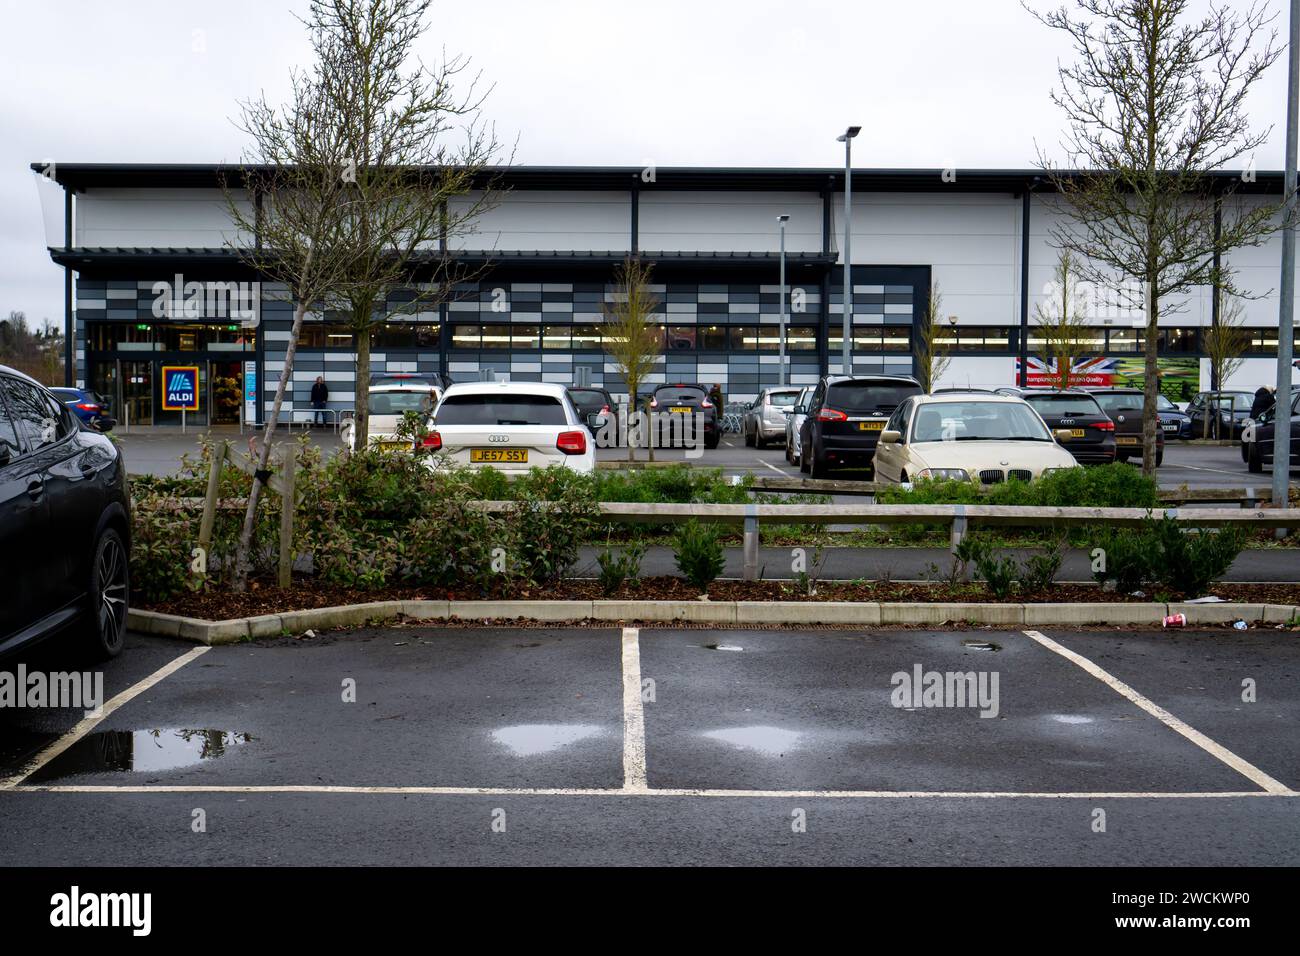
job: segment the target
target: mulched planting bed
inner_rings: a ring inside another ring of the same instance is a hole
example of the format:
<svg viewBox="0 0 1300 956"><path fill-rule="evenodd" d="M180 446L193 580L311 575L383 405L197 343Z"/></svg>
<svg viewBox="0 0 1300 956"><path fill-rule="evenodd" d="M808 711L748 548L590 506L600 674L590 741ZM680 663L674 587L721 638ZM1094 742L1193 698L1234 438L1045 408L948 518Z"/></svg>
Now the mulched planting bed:
<svg viewBox="0 0 1300 956"><path fill-rule="evenodd" d="M308 578L298 579L290 590L255 580L244 594L224 591L186 595L160 602L134 601L133 608L214 621L299 610L392 600L696 600L699 593L682 579L674 577L649 577L607 596L596 580L566 580L544 588L506 587L495 593L415 587L356 589L324 586ZM708 593L712 601L991 602L995 599L981 583L966 584L878 582L821 582L812 598L791 582L718 580L711 585ZM1119 595L1088 584L1058 584L1039 594L1013 594L1009 603L1065 603L1177 601L1188 597L1180 594L1136 596ZM1300 584L1223 584L1213 587L1210 593L1227 601L1260 604L1300 605Z"/></svg>

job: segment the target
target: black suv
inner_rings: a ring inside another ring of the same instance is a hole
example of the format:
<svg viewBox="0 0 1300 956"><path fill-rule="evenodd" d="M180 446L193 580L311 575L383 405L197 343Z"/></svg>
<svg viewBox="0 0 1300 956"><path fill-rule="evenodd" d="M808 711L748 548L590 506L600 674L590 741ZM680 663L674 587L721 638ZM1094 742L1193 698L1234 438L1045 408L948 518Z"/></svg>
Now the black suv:
<svg viewBox="0 0 1300 956"><path fill-rule="evenodd" d="M80 640L82 650L99 659L116 656L124 642L128 601L129 510L124 463L117 448L107 436L85 427L66 405L36 381L9 367L0 368L0 659L55 633L70 632Z"/></svg>
<svg viewBox="0 0 1300 956"><path fill-rule="evenodd" d="M871 469L880 434L886 421L900 403L910 396L922 394L923 390L915 379L902 376L868 375L847 376L828 375L821 378L810 399L800 433L802 454L801 469L815 478L825 477L830 467L855 466Z"/></svg>
<svg viewBox="0 0 1300 956"><path fill-rule="evenodd" d="M1070 390L1032 390L1020 395L1043 419L1052 431L1068 431L1072 437L1060 440L1060 444L1082 464L1106 464L1116 461L1115 425L1093 396L1085 392Z"/></svg>
<svg viewBox="0 0 1300 956"><path fill-rule="evenodd" d="M719 414L715 403L710 397L709 390L698 384L664 384L656 387L650 395L649 408L652 413L691 415L698 413L702 416L705 449L716 449L720 441Z"/></svg>

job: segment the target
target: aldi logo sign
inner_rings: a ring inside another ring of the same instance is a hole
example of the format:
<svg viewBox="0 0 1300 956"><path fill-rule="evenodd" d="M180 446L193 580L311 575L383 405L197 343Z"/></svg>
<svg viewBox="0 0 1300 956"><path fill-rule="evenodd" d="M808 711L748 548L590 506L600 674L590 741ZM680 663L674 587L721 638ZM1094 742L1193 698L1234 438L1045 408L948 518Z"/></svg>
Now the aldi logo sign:
<svg viewBox="0 0 1300 956"><path fill-rule="evenodd" d="M163 366L161 370L163 385L162 408L166 411L199 411L198 384L198 376L199 370L197 366Z"/></svg>

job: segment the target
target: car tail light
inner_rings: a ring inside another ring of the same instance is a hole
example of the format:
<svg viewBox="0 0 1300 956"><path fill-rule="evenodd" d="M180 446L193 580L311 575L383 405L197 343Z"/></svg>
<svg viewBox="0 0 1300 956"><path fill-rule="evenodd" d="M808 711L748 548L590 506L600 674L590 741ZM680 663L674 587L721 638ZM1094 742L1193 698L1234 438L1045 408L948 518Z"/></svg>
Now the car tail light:
<svg viewBox="0 0 1300 956"><path fill-rule="evenodd" d="M840 422L847 421L848 417L846 413L838 410L827 408L823 408L817 413L817 421L836 422Z"/></svg>
<svg viewBox="0 0 1300 956"><path fill-rule="evenodd" d="M100 410L100 406L92 403L81 402L76 404L76 407L83 410L91 412L96 412Z"/></svg>
<svg viewBox="0 0 1300 956"><path fill-rule="evenodd" d="M1115 431L1115 426L1113 422L1110 421L1094 422L1090 426L1102 431L1112 432Z"/></svg>
<svg viewBox="0 0 1300 956"><path fill-rule="evenodd" d="M566 431L559 435L556 442L556 448L566 454L574 455L579 454L585 454L587 447L586 433L582 431Z"/></svg>
<svg viewBox="0 0 1300 956"><path fill-rule="evenodd" d="M425 435L422 441L422 445L426 450L437 451L442 448L442 440L439 432L435 430Z"/></svg>
<svg viewBox="0 0 1300 956"><path fill-rule="evenodd" d="M711 402L707 398L701 402L701 408L712 408L713 406Z"/></svg>
<svg viewBox="0 0 1300 956"><path fill-rule="evenodd" d="M652 397L650 402L649 407L653 409L658 407L658 402L656 397Z"/></svg>
<svg viewBox="0 0 1300 956"><path fill-rule="evenodd" d="M608 415L610 412L610 407L608 404L604 404L598 414L603 415Z"/></svg>

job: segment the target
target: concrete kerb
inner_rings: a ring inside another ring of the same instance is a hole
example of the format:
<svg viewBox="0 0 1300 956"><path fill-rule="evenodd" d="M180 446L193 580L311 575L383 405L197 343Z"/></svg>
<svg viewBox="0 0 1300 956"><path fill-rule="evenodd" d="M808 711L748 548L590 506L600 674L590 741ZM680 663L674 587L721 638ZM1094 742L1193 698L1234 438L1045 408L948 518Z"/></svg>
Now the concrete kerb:
<svg viewBox="0 0 1300 956"><path fill-rule="evenodd" d="M134 609L129 612L128 628L137 632L215 645L322 629L354 626L401 617L429 621L458 620L466 621L526 619L545 622L604 621L686 622L728 624L841 624L866 626L965 623L1038 627L1158 624L1166 614L1186 613L1189 627L1245 621L1252 624L1285 624L1300 616L1300 609L1291 605L1151 603L1058 603L1052 604L986 603L643 601L389 601L296 611L215 622Z"/></svg>

